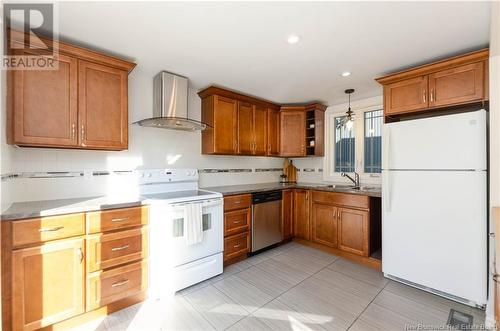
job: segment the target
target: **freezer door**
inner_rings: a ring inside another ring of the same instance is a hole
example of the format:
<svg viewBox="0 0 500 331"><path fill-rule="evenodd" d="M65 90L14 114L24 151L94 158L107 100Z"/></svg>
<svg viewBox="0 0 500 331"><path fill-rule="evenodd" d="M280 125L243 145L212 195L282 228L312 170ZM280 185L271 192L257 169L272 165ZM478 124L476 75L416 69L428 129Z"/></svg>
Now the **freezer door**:
<svg viewBox="0 0 500 331"><path fill-rule="evenodd" d="M482 170L486 169L486 154L487 150L486 141L487 134L486 129L486 111L482 110L473 112L391 123L383 125L383 148L382 169L407 169L411 170L422 169L478 169Z"/></svg>
<svg viewBox="0 0 500 331"><path fill-rule="evenodd" d="M486 303L487 258L487 234L486 171L454 171L450 172L436 171L383 171L383 205L382 236L383 250L382 267L384 273L474 302L481 305Z"/></svg>

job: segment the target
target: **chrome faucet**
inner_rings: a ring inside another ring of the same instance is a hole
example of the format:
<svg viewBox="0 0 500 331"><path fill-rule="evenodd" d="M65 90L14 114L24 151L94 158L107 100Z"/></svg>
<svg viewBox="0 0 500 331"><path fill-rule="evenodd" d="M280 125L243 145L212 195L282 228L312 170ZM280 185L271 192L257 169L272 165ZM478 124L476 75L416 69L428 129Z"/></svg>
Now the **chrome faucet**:
<svg viewBox="0 0 500 331"><path fill-rule="evenodd" d="M354 184L354 189L359 189L360 187L359 174L356 172L354 172L354 179L348 174L344 172L342 172L341 175L342 177L346 177L351 180Z"/></svg>

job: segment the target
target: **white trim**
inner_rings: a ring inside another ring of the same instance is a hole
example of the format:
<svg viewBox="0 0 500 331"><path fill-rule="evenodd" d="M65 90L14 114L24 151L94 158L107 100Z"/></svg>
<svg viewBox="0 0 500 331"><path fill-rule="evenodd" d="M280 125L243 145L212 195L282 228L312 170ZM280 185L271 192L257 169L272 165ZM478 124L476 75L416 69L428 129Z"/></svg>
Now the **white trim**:
<svg viewBox="0 0 500 331"><path fill-rule="evenodd" d="M370 184L381 184L381 174L376 174L364 173L364 166L363 162L364 156L364 113L368 111L379 110L383 108L382 103L382 96L375 97L351 102L351 108L353 109L355 118L354 122L355 144L355 169L360 175L360 182ZM344 104L328 107L325 114L325 155L323 163L323 180L333 182L346 181L340 175L340 173L334 171L334 156L332 143L336 137L334 137L335 131L331 129L334 128L334 118L345 114L348 104Z"/></svg>

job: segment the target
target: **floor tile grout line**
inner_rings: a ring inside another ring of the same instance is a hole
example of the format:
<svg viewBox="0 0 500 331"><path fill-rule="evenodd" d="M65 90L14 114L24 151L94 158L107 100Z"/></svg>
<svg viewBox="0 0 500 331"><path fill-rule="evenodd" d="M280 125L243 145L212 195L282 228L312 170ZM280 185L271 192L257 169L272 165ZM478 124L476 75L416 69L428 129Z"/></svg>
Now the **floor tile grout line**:
<svg viewBox="0 0 500 331"><path fill-rule="evenodd" d="M341 274L345 276L351 277L357 280L366 284L372 285L373 286L378 287L378 286L361 279L358 278L344 272L343 272L340 270L329 269L329 270L334 271ZM335 263L336 262L342 258L340 258L338 259L328 266L328 267ZM383 289L386 287L389 282L388 282L381 288ZM384 276L384 279L389 280L389 279ZM368 267L366 268L370 268L372 267ZM375 270L374 268L373 270Z"/></svg>
<svg viewBox="0 0 500 331"><path fill-rule="evenodd" d="M363 310L356 318L347 329L346 331L348 331L356 322L368 308L380 294L386 287L389 283L388 281L378 292L373 298L367 305Z"/></svg>
<svg viewBox="0 0 500 331"><path fill-rule="evenodd" d="M205 286L201 288L187 294L185 295L188 295L196 292L209 286L212 286L213 288L224 296L228 298L229 300L234 301L233 299L232 299L220 290L215 286L213 285L216 283L210 283ZM216 326L215 326L192 304L188 298L185 298L187 302L195 311L199 313L202 318L210 324L214 329L215 330L217 330ZM249 313L247 315L243 316L234 323L229 326L223 330L226 330L243 319L253 314L249 312L241 305L236 302L234 303L242 307L244 311L245 311ZM234 276L241 272L250 268L250 267L238 271L227 276L228 277ZM256 311L270 302L277 298L277 297L271 300L258 308L258 309L254 310ZM263 262L271 258L271 257L261 261L262 262ZM280 252L282 253L275 255L275 256L279 255L284 252ZM257 266L255 265L251 265L251 267L253 266ZM220 281L224 280L224 278L220 280Z"/></svg>

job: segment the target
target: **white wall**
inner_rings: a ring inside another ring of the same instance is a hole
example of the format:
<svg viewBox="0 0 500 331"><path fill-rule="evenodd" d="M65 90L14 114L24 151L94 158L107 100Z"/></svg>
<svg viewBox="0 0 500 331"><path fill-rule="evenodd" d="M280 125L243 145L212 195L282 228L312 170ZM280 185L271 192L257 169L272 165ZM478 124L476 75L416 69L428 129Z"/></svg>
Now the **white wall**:
<svg viewBox="0 0 500 331"><path fill-rule="evenodd" d="M1 135L2 174L13 172L78 171L109 171L151 168L238 168L281 168L284 160L280 158L254 157L215 156L201 155L201 132L186 132L143 127L129 125L129 151L116 152L54 149L21 148L5 144L5 124L2 124ZM3 194L2 205L4 209L11 201L25 201L69 197L92 196L119 191L117 183L122 183L128 177L102 176L103 177L49 179L31 178L15 179L2 182ZM139 64L129 76L129 123L152 116L153 79L154 73L143 72ZM278 181L280 172L276 172L212 174L200 174L200 186L211 186L263 182ZM189 112L192 117L201 119L201 102L195 90L189 89ZM2 117L6 113L2 110ZM6 98L2 97L2 103Z"/></svg>
<svg viewBox="0 0 500 331"><path fill-rule="evenodd" d="M490 32L490 42L489 75L490 97L490 187L490 207L500 207L500 4L494 1L491 6L492 14ZM490 327L494 325L494 283L490 275L489 284L489 300L486 312L487 316L486 322ZM495 239L490 239L490 274L494 269L495 252ZM494 220L490 212L491 232L494 232ZM496 233L497 240L500 240L500 234Z"/></svg>

